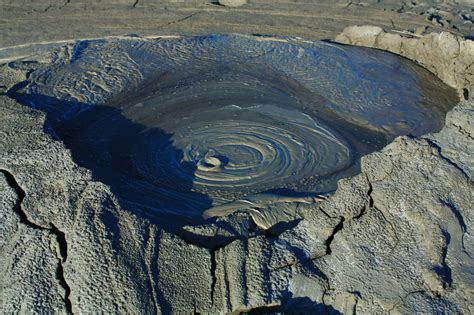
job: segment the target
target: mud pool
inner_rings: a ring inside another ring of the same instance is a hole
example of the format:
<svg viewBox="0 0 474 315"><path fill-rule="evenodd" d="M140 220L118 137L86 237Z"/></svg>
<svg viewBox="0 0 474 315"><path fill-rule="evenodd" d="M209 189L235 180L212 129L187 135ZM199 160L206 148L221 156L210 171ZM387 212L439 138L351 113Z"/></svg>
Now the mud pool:
<svg viewBox="0 0 474 315"><path fill-rule="evenodd" d="M266 203L274 197L285 202L299 201L335 190L338 179L358 174L360 157L381 148L398 136L409 134L416 136L440 130L446 113L458 100L455 92L426 70L401 57L377 50L339 45L327 42L311 42L298 39L229 35L150 40L129 38L125 39L82 41L56 48L48 55L51 63L37 64L27 80L10 91L10 95L24 104L47 113L45 130L65 143L77 164L91 170L95 178L109 185L125 208L173 226L199 222L204 211L251 196L254 203L261 194ZM22 66L22 62L13 62L12 66Z"/></svg>

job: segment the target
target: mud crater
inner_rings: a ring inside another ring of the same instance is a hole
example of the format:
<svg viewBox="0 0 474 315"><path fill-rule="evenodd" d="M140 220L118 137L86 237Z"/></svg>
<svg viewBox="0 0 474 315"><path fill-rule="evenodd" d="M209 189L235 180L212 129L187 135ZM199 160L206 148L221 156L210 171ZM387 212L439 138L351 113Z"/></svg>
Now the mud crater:
<svg viewBox="0 0 474 315"><path fill-rule="evenodd" d="M173 226L199 222L204 211L251 195L265 193L265 197L285 195L288 202L293 197L309 196L334 191L338 179L357 174L361 156L380 149L397 136L411 134L416 136L440 130L446 113L458 100L455 92L426 70L410 61L389 53L372 49L287 38L267 38L233 35L222 35L152 40L126 39L83 41L57 48L51 53L52 62L32 72L28 81L9 93L22 103L47 112L46 130L61 139L69 149L78 164L91 170L97 179L109 185L126 208L153 218L166 219L166 225Z"/></svg>

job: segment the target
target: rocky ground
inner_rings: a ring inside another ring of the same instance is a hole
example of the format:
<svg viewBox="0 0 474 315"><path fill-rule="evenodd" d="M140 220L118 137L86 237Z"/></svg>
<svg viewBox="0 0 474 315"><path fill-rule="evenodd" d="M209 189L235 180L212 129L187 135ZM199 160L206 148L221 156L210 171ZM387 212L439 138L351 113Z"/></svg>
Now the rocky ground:
<svg viewBox="0 0 474 315"><path fill-rule="evenodd" d="M420 36L423 31L443 29L469 36L469 23L458 16L440 26L442 19L411 13L421 4L388 2L300 3L295 4L254 1L237 8L222 7L212 3L179 3L123 2L98 22L97 15L108 3L76 2L57 3L45 1L22 5L2 1L2 23L11 29L2 38L2 47L37 41L100 36L140 31L142 35L155 34L159 14L153 16L151 8L167 7L169 12L163 14L162 34L177 32L208 33L214 23L218 32L252 32L335 39L345 26L358 23L358 19L370 16L372 24L385 28L348 28L336 39L342 42L386 49L416 60L458 90L463 100L448 114L445 126L440 132L419 137L400 137L382 150L363 157L361 174L340 181L334 195L316 204L301 204L275 217L274 224L262 224L275 209L245 209L202 225L185 227L179 235L174 235L121 207L108 186L94 180L88 170L77 166L66 148L44 131L45 114L16 103L5 94L0 95L0 187L1 243L0 304L2 313L85 313L98 311L128 313L218 313L250 311L300 313L473 313L473 203L474 105L472 88L473 42L448 33ZM4 93L28 77L28 67L12 67L7 64L0 68L0 87ZM86 20L66 30L47 21L63 14L65 26L75 17ZM444 11L467 10L467 4L431 3L429 7L451 8ZM262 24L242 25L242 15ZM97 21L94 31L89 28L87 21ZM395 27L386 19L397 15ZM407 32L413 30L415 34L400 34L392 30ZM394 7L381 11L377 6ZM429 26L420 33L418 26Z"/></svg>

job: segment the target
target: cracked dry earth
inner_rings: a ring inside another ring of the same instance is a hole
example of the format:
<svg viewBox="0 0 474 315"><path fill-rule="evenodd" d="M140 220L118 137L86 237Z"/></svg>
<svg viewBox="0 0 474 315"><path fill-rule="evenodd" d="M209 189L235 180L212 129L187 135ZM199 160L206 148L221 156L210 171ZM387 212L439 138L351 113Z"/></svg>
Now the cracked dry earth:
<svg viewBox="0 0 474 315"><path fill-rule="evenodd" d="M339 181L335 194L318 203L300 203L290 211L278 216L274 224L264 225L273 209L262 209L258 212L243 208L229 215L198 225L187 225L178 233L170 233L152 222L123 208L108 186L93 179L90 171L75 164L69 150L45 131L45 114L17 103L5 94L0 99L0 187L1 243L0 304L2 313L34 312L41 313L91 313L99 311L109 313L237 313L241 312L330 313L338 314L369 313L474 313L472 302L474 279L472 221L474 153L474 100L463 100L447 114L445 126L440 132L418 137L400 136L380 151L362 157L360 175ZM25 78L25 69L13 69L4 66L1 70L2 83L6 91Z"/></svg>

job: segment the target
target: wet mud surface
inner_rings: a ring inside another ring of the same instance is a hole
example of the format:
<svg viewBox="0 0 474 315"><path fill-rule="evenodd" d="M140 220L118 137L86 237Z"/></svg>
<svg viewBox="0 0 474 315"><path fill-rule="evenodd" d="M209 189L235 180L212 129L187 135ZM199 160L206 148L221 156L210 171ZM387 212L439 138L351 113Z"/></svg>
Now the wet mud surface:
<svg viewBox="0 0 474 315"><path fill-rule="evenodd" d="M23 103L47 113L46 130L65 143L79 165L89 169L97 179L109 185L126 208L156 219L166 225L173 226L199 222L205 210L256 194L283 196L288 200L334 191L338 179L358 174L360 157L383 147L397 136L409 134L416 136L440 130L446 113L457 101L456 92L445 85L430 73L412 62L389 53L371 49L290 39L274 39L231 35L152 40L127 39L85 41L55 49L51 63L32 72L28 81L10 91L10 95Z"/></svg>

